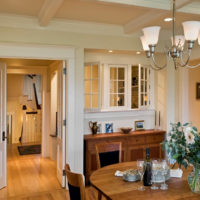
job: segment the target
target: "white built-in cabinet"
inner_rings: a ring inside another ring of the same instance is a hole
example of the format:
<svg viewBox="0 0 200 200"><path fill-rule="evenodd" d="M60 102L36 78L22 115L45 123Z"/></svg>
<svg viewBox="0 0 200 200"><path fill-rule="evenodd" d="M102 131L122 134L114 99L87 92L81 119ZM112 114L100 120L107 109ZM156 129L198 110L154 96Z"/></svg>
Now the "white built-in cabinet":
<svg viewBox="0 0 200 200"><path fill-rule="evenodd" d="M139 109L148 109L151 104L150 96L151 84L150 78L151 72L149 68L141 65L120 64L116 64L86 63L85 68L84 84L85 90L84 92L85 96L85 111L113 111Z"/></svg>

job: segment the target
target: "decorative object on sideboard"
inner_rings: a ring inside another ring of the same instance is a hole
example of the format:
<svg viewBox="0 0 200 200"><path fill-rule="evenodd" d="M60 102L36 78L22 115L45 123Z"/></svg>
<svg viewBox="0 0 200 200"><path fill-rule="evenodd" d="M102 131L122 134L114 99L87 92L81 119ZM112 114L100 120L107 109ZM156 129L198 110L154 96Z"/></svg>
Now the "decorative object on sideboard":
<svg viewBox="0 0 200 200"><path fill-rule="evenodd" d="M132 128L133 127L121 127L120 130L125 134L127 134L131 132Z"/></svg>
<svg viewBox="0 0 200 200"><path fill-rule="evenodd" d="M138 120L140 121L135 121L135 130L144 130L145 128L145 121L143 120Z"/></svg>
<svg viewBox="0 0 200 200"><path fill-rule="evenodd" d="M171 123L171 130L169 134L167 139L163 143L166 150L168 154L169 161L174 160L174 166L177 162L179 166L180 169L183 165L186 169L189 165L193 165L194 171L195 172L190 173L188 177L188 183L190 187L191 190L196 193L200 193L200 140L200 132L198 132L197 128L191 125L193 124L189 123L186 123L182 125L179 121L178 123Z"/></svg>
<svg viewBox="0 0 200 200"><path fill-rule="evenodd" d="M102 133L102 126L99 122L97 125L97 133Z"/></svg>
<svg viewBox="0 0 200 200"><path fill-rule="evenodd" d="M106 123L105 126L105 133L112 133L113 131L113 123Z"/></svg>
<svg viewBox="0 0 200 200"><path fill-rule="evenodd" d="M97 122L95 122L89 121L89 126L92 132L92 134L96 134L98 129Z"/></svg>
<svg viewBox="0 0 200 200"><path fill-rule="evenodd" d="M196 83L196 99L200 99L200 83L198 83L200 82Z"/></svg>

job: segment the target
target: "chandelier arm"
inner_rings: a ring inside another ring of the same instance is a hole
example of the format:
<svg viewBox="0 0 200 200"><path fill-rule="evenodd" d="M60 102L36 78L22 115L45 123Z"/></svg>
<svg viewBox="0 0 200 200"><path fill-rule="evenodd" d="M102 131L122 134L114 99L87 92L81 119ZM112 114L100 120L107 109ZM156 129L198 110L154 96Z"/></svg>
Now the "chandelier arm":
<svg viewBox="0 0 200 200"><path fill-rule="evenodd" d="M156 71L159 71L163 69L160 68L156 68L155 66L149 65L148 64L149 67Z"/></svg>
<svg viewBox="0 0 200 200"><path fill-rule="evenodd" d="M188 68L192 69L200 66L200 62L199 64L193 66L187 65L185 66Z"/></svg>
<svg viewBox="0 0 200 200"><path fill-rule="evenodd" d="M159 70L160 70L164 69L167 65L167 61L166 63L166 64L165 64L162 66L161 67L157 65L156 61L155 60L154 54L151 55L151 56L153 63L156 69L157 68Z"/></svg>
<svg viewBox="0 0 200 200"><path fill-rule="evenodd" d="M190 59L191 53L191 49L189 49L188 52L188 57L185 63L183 60L182 53L180 53L180 59L181 63L180 66L182 67L186 67L187 66Z"/></svg>

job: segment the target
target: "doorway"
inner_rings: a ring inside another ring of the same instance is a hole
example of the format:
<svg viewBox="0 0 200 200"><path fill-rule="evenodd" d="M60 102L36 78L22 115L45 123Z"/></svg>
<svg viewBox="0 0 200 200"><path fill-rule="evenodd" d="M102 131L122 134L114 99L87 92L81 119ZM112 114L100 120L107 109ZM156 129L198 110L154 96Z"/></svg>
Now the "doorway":
<svg viewBox="0 0 200 200"><path fill-rule="evenodd" d="M58 169L59 167L56 162L58 159L51 159L50 152L51 145L56 146L57 155L63 153L58 151L59 145L50 143L50 134L55 136L60 135L52 130L51 123L55 123L57 127L57 132L62 132L62 124L59 125L64 114L57 105L56 109L51 111L51 106L60 102L60 107L64 106L61 102L65 101L61 92L59 82L55 88L56 83L51 80L52 73L60 74L60 78L63 78L62 73L64 65L63 61L49 60L15 59L0 59L1 62L7 63L7 135L8 139L7 158L7 169L8 179L6 191L6 195L13 196L11 195L18 196L30 193L61 189L62 183L58 173ZM19 147L24 147L33 146L35 145L42 145L42 150L47 152L42 154L42 155L38 152L27 155L20 155ZM55 98L57 102L51 102L51 93L56 94L57 98ZM27 63L16 67L16 64L12 65L12 63ZM45 132L42 131L42 124L46 123ZM47 108L45 113L44 107ZM53 118L55 122L51 122ZM15 186L19 184L19 188ZM28 183L35 183L32 185Z"/></svg>
<svg viewBox="0 0 200 200"><path fill-rule="evenodd" d="M70 116L66 118L66 128L62 130L62 134L66 136L66 153L65 158L72 168L76 167L75 160L73 148L74 148L73 144L74 144L76 140L76 136L74 135L75 125L74 127L75 121L74 113L75 109L75 94L74 90L75 80L75 48L66 46L61 46L43 45L12 43L1 43L0 48L0 58L15 58L36 59L36 60L40 59L53 60L51 59L58 60L66 60L67 62L66 88L67 96L66 103L67 101L66 111L64 112L68 116ZM2 134L0 134L0 151L3 150L1 155L5 156L1 159L0 165L1 172L0 174L4 176L0 178L2 180L4 180L3 184L0 184L0 188L5 187L6 185L6 176L7 172L6 163L6 148L6 144L3 139L4 138ZM44 104L42 115L44 115L49 108L49 105L45 98L44 100L43 98ZM49 126L46 119L45 119L42 126L42 130L46 135L46 130ZM48 148L42 149L42 157L48 157ZM19 71L28 74L27 69L28 68L24 68ZM40 73L43 74L45 70L40 68L36 70ZM5 125L0 127L6 130L6 122ZM1 70L1 73L4 74L6 70ZM12 71L16 72L16 69L12 69ZM42 142L47 142L47 141L42 139ZM81 167L82 169L82 165L77 165ZM82 160L79 161L82 163ZM9 72L9 70L6 71ZM6 113L5 116L6 119ZM48 147L48 145L45 146Z"/></svg>

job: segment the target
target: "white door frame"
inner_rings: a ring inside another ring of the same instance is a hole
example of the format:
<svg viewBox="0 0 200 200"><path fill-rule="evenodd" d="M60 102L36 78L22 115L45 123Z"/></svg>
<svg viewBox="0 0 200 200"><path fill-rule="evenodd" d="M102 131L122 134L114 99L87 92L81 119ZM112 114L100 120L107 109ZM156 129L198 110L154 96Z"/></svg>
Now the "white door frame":
<svg viewBox="0 0 200 200"><path fill-rule="evenodd" d="M6 89L6 64L4 63L0 63L0 82L1 80L0 87L0 189L4 188L6 186L7 182L7 175L6 177L7 170L5 164L7 162L7 158L6 153L7 155L7 148L6 150L7 144L7 139L4 137L7 137L7 135L6 112L6 92L7 94ZM4 132L4 136L3 134Z"/></svg>
<svg viewBox="0 0 200 200"><path fill-rule="evenodd" d="M75 80L75 49L72 47L63 46L43 45L24 44L8 43L0 43L0 58L18 58L37 59L60 60L66 60L68 69L67 70L67 89L66 87L67 92L66 107L67 122L66 133L67 131L66 138L66 161L70 164L74 165L74 155L73 157L74 152L68 144L70 140L70 144L75 142L75 137L74 133L75 125L74 127L75 121L74 113L75 111L75 94L74 90ZM45 126L43 123L42 128L43 132L45 130ZM44 157L47 153L49 152L44 152Z"/></svg>

